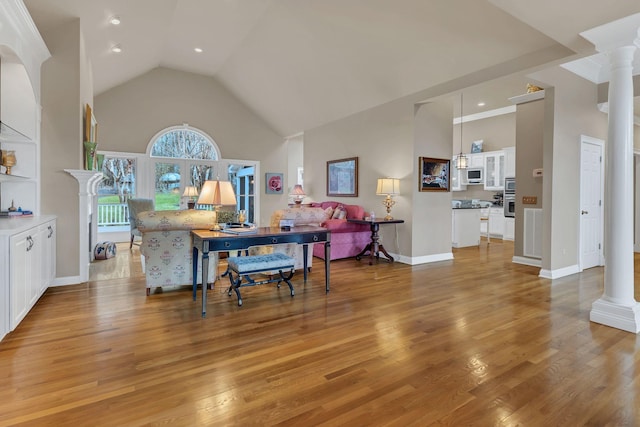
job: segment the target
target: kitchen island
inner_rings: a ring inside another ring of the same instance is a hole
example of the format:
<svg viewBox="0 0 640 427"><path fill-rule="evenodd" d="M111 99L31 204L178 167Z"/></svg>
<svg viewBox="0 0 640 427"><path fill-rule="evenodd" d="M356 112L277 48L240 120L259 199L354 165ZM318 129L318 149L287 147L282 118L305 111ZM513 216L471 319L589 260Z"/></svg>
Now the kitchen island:
<svg viewBox="0 0 640 427"><path fill-rule="evenodd" d="M452 247L459 248L473 246L479 246L480 242L480 207L470 207L468 208L452 208Z"/></svg>

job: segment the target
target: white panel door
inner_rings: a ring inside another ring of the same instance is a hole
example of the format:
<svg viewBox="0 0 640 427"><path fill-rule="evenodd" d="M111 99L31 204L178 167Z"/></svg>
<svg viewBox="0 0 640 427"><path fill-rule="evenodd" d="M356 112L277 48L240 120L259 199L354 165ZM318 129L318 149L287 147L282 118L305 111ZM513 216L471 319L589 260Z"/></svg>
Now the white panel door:
<svg viewBox="0 0 640 427"><path fill-rule="evenodd" d="M596 266L602 265L602 250L603 220L602 216L603 174L603 145L598 141L583 136L581 146L580 202L580 270L586 269Z"/></svg>

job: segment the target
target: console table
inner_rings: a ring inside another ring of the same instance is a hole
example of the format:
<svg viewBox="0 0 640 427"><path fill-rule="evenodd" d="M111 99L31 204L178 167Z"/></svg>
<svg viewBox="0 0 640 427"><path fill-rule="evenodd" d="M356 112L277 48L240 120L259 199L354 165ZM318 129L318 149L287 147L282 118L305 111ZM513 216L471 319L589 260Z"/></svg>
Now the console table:
<svg viewBox="0 0 640 427"><path fill-rule="evenodd" d="M370 225L371 233L371 242L355 257L358 261L369 251L369 265L372 265L374 257L379 261L380 254L378 253L382 252L390 262L394 262L394 258L388 254L383 245L379 243L379 225L404 223L404 220L393 219L389 220L381 219L370 220L348 219L346 221L359 224L366 224Z"/></svg>
<svg viewBox="0 0 640 427"><path fill-rule="evenodd" d="M284 231L276 227L260 227L250 234L230 234L223 231L197 230L192 230L193 244L192 264L193 272L193 299L196 300L197 270L199 251L202 252L202 278L208 278L209 252L223 251L244 250L250 247L288 243L303 244L304 265L303 270L305 283L307 279L307 266L308 244L324 242L325 252L325 291L330 292L330 241L331 231L325 228L312 226L297 226L288 231ZM206 316L207 285L203 282L202 291L202 317Z"/></svg>

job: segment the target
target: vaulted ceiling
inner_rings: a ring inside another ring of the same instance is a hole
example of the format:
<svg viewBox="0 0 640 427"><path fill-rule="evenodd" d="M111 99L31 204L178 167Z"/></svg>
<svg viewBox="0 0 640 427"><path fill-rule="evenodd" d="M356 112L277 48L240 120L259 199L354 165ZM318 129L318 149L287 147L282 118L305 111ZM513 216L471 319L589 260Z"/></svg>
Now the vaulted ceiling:
<svg viewBox="0 0 640 427"><path fill-rule="evenodd" d="M489 76L509 75L521 69L563 58L571 59L594 53L592 45L579 36L580 32L640 11L640 1L603 2L595 0L364 0L23 0L44 37L48 30L78 18L92 65L95 96L159 66L213 76L283 136L291 135L366 109L452 81L462 87L476 72ZM477 97L485 101L484 110L508 106L507 98L525 92L526 77L516 74L489 89L475 88L473 94L466 95L465 113L477 112ZM110 25L109 17L120 17L120 25ZM118 44L123 52L116 54L110 50Z"/></svg>

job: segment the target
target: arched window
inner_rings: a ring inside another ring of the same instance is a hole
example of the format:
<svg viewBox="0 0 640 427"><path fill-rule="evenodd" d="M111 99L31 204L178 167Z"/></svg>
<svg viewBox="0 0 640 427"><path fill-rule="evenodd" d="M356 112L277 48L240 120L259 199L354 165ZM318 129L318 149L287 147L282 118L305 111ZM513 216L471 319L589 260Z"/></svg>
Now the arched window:
<svg viewBox="0 0 640 427"><path fill-rule="evenodd" d="M151 148L149 153L151 157L162 157L188 159L209 160L218 160L220 157L219 149L212 139L202 132L186 126L174 127L163 130L152 139L151 144Z"/></svg>
<svg viewBox="0 0 640 427"><path fill-rule="evenodd" d="M185 205L182 196L186 187L191 186L196 187L199 191L205 180L214 179L220 173L216 169L220 155L219 148L211 138L203 132L187 125L176 126L162 130L152 138L148 147L148 153L153 165L151 173L155 186L154 196L157 210L171 209L179 209Z"/></svg>

